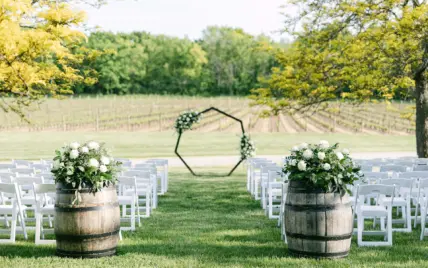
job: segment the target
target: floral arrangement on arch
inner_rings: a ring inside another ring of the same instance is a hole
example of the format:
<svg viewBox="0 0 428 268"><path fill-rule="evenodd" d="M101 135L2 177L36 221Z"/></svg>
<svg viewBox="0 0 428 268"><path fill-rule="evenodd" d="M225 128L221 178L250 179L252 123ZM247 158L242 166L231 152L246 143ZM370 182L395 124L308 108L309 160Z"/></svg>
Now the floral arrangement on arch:
<svg viewBox="0 0 428 268"><path fill-rule="evenodd" d="M56 183L61 183L70 188L73 189L89 188L92 192L100 191L103 187L107 187L113 185L117 182L117 175L121 170L121 162L115 161L110 155L104 145L94 141L90 141L82 145L76 142L71 143L56 151L52 171Z"/></svg>
<svg viewBox="0 0 428 268"><path fill-rule="evenodd" d="M250 157L254 157L255 155L256 148L253 141L250 138L250 137L245 134L241 135L240 148L241 159L244 160L245 160Z"/></svg>
<svg viewBox="0 0 428 268"><path fill-rule="evenodd" d="M291 151L291 155L288 160L283 169L284 173L289 174L287 179L305 182L309 187L316 188L321 188L327 192L337 192L342 195L349 191L347 185L353 185L354 181L361 179L363 176L360 171L360 167L353 162L349 154L349 149L344 149L338 152L338 143L330 146L328 142L323 140L316 144L311 144L303 143L299 146L294 146Z"/></svg>
<svg viewBox="0 0 428 268"><path fill-rule="evenodd" d="M190 111L186 111L181 113L178 117L175 122L174 127L176 129L177 133L181 133L187 130L191 129L192 125L195 123L199 123L202 116L199 112L191 110Z"/></svg>

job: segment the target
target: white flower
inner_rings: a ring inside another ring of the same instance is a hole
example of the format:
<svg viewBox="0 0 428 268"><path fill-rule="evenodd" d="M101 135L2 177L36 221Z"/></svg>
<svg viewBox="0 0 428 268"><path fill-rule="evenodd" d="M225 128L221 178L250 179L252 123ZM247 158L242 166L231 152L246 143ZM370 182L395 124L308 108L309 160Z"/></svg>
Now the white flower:
<svg viewBox="0 0 428 268"><path fill-rule="evenodd" d="M341 152L337 152L336 155L339 160L342 160L344 157L342 153Z"/></svg>
<svg viewBox="0 0 428 268"><path fill-rule="evenodd" d="M55 160L53 163L53 169L55 170L59 168L60 166L60 161L59 160Z"/></svg>
<svg viewBox="0 0 428 268"><path fill-rule="evenodd" d="M101 163L105 165L109 165L110 163L110 159L108 157L104 156L102 156L100 160L101 160Z"/></svg>
<svg viewBox="0 0 428 268"><path fill-rule="evenodd" d="M305 171L306 169L306 162L302 160L300 161L299 161L298 165L298 169L301 171Z"/></svg>
<svg viewBox="0 0 428 268"><path fill-rule="evenodd" d="M296 166L297 162L297 160L296 159L292 159L291 161L290 159L290 165L292 166Z"/></svg>
<svg viewBox="0 0 428 268"><path fill-rule="evenodd" d="M106 171L108 170L107 167L105 165L101 165L100 168L99 168L102 173L108 172Z"/></svg>
<svg viewBox="0 0 428 268"><path fill-rule="evenodd" d="M324 152L318 152L317 157L319 158L317 159L324 160L326 156Z"/></svg>
<svg viewBox="0 0 428 268"><path fill-rule="evenodd" d="M342 150L342 153L345 155L349 155L350 151L349 150L345 148L345 149Z"/></svg>
<svg viewBox="0 0 428 268"><path fill-rule="evenodd" d="M70 159L74 159L78 158L79 154L78 150L77 149L73 149L72 151L71 149L70 155Z"/></svg>
<svg viewBox="0 0 428 268"><path fill-rule="evenodd" d="M303 153L303 157L306 159L311 159L313 156L313 154L312 150L308 149L306 149Z"/></svg>
<svg viewBox="0 0 428 268"><path fill-rule="evenodd" d="M328 171L329 170L331 169L331 165L327 163L323 164L323 169Z"/></svg>
<svg viewBox="0 0 428 268"><path fill-rule="evenodd" d="M299 151L299 147L297 146L293 146L291 150L293 152Z"/></svg>
<svg viewBox="0 0 428 268"><path fill-rule="evenodd" d="M89 161L88 165L91 167L97 168L99 167L99 163L97 159L91 158Z"/></svg>
<svg viewBox="0 0 428 268"><path fill-rule="evenodd" d="M342 174L338 174L338 178L341 179L343 178L343 175Z"/></svg>
<svg viewBox="0 0 428 268"><path fill-rule="evenodd" d="M75 142L74 142L70 144L70 148L73 149L78 149L80 145L79 143Z"/></svg>
<svg viewBox="0 0 428 268"><path fill-rule="evenodd" d="M100 146L97 142L91 141L93 142L89 142L88 145L89 149L96 150L98 150Z"/></svg>
<svg viewBox="0 0 428 268"><path fill-rule="evenodd" d="M321 140L319 143L319 147L322 149L327 149L329 146L329 142L325 140Z"/></svg>
<svg viewBox="0 0 428 268"><path fill-rule="evenodd" d="M89 148L85 146L80 149L81 153L88 153L89 152Z"/></svg>
<svg viewBox="0 0 428 268"><path fill-rule="evenodd" d="M305 149L309 146L308 145L307 143L301 143L299 146L299 148L300 150Z"/></svg>
<svg viewBox="0 0 428 268"><path fill-rule="evenodd" d="M71 175L73 175L74 171L71 169L69 169L66 174L70 176Z"/></svg>

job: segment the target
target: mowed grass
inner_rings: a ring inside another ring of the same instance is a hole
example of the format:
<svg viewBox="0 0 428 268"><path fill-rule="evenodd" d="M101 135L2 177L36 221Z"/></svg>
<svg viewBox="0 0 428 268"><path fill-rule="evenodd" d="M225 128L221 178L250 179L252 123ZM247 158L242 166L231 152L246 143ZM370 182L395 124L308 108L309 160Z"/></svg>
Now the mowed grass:
<svg viewBox="0 0 428 268"><path fill-rule="evenodd" d="M84 142L90 140L104 141L117 157L137 158L156 157L173 157L177 136L173 131L166 132L4 132L0 133L0 142L1 146L0 155L0 160L17 159L29 159L52 158L55 150L67 143L74 141ZM326 139L332 143L339 142L342 148L350 148L352 152L415 152L415 137L411 136L376 135L350 134L328 134L306 133L293 134L275 133L258 133L250 135L256 144L258 155L282 155L287 154L293 145L303 142L317 142L321 139ZM239 151L239 135L232 133L216 132L200 133L189 131L183 134L179 150L185 156L194 156L237 155Z"/></svg>
<svg viewBox="0 0 428 268"><path fill-rule="evenodd" d="M267 219L260 207L259 202L252 200L246 190L246 177L240 168L233 177L193 177L183 170L173 171L170 176L169 192L159 200L159 206L149 219L144 220L143 225L135 233L124 232L124 240L120 243L117 256L100 259L62 259L54 256L55 251L54 246L35 246L33 241L22 241L22 236L18 236L20 240L16 245L0 245L0 267L7 267L120 267L428 267L427 255L428 249L428 239L419 242L419 229L410 234L394 233L394 247L369 248L371 247L358 248L353 239L351 252L348 258L334 261L328 260L301 259L288 256L287 247L280 239L280 231L276 225L276 221ZM216 168L209 172L218 172Z"/></svg>

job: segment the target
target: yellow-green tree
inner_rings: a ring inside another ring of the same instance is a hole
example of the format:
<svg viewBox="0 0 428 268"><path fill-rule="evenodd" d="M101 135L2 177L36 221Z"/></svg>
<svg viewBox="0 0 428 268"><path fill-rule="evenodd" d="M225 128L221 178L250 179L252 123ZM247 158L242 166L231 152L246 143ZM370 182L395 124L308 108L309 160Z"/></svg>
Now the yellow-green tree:
<svg viewBox="0 0 428 268"><path fill-rule="evenodd" d="M71 86L75 83L90 82L91 78L85 78L85 71L83 72L75 67L90 53L84 50L80 53L74 53L85 39L85 35L77 29L85 19L85 14L71 7L69 1L35 0L0 0L0 107L6 111L12 111L22 115L22 108L47 95L54 96L70 93Z"/></svg>
<svg viewBox="0 0 428 268"><path fill-rule="evenodd" d="M392 98L396 89L406 89L412 92L416 99L416 129L417 151L419 157L428 157L428 37L428 1L422 0L289 0L290 5L300 5L298 16L287 18L287 28L295 37L295 42L284 51L278 51L276 57L281 67L274 69L272 75L266 82L266 87L254 90L252 96L255 104L268 106L271 113L300 110L327 105L330 100L341 98L351 101L362 102L375 98Z"/></svg>

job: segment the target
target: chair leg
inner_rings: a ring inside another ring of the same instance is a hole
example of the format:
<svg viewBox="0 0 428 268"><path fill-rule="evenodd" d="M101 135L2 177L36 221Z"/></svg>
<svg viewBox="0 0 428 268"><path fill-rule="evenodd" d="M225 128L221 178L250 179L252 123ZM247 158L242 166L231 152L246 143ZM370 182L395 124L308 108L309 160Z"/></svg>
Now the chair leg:
<svg viewBox="0 0 428 268"><path fill-rule="evenodd" d="M414 227L415 229L417 226L418 211L419 207L419 200L416 204L415 212Z"/></svg>
<svg viewBox="0 0 428 268"><path fill-rule="evenodd" d="M421 229L420 240L423 240L425 235L425 227L426 215L425 217L426 213L426 209L424 208L422 208L421 211Z"/></svg>
<svg viewBox="0 0 428 268"><path fill-rule="evenodd" d="M35 243L36 245L40 244L41 232L40 214L40 213L37 212L35 216L36 220L36 225L35 229L36 227L35 234Z"/></svg>
<svg viewBox="0 0 428 268"><path fill-rule="evenodd" d="M364 217L363 219L362 215L357 215L357 240L358 246L361 246L362 244L362 235L364 227Z"/></svg>
<svg viewBox="0 0 428 268"><path fill-rule="evenodd" d="M391 247L393 242L392 239L392 208L389 208L389 211L387 221L387 226L388 238L387 242L388 240L388 245L391 245Z"/></svg>
<svg viewBox="0 0 428 268"><path fill-rule="evenodd" d="M408 202L406 208L406 214L405 212L406 218L406 226L408 231L410 232L412 231L411 220L411 209L410 202Z"/></svg>
<svg viewBox="0 0 428 268"><path fill-rule="evenodd" d="M10 240L13 244L15 242L16 238L16 233L17 217L18 212L17 211L15 206L14 206L12 214L11 227Z"/></svg>

